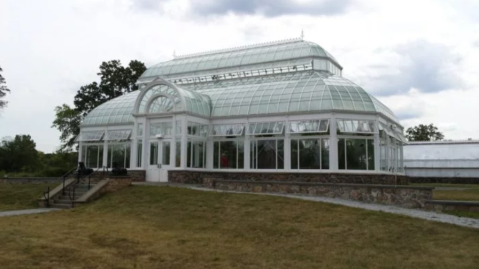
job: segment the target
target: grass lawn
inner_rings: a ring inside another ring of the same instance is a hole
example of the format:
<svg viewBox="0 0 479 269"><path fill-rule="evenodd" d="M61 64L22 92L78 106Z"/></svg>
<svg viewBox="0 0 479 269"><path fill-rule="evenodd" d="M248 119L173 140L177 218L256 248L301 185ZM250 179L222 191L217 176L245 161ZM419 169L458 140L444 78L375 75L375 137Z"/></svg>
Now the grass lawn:
<svg viewBox="0 0 479 269"><path fill-rule="evenodd" d="M72 210L59 211L46 214L0 218L0 254L1 268L225 268L476 268L479 263L479 230L432 222L379 212L375 212L321 203L270 196L205 192L169 187L134 186L103 197L99 200Z"/></svg>
<svg viewBox="0 0 479 269"><path fill-rule="evenodd" d="M2 183L0 186L0 211L13 210L25 209L38 207L38 203L36 199L40 198L49 185L52 188L58 184L14 184Z"/></svg>
<svg viewBox="0 0 479 269"><path fill-rule="evenodd" d="M416 186L435 187L442 187L461 188L474 188L478 189L479 188L479 184L460 184L442 183L412 183L409 185Z"/></svg>

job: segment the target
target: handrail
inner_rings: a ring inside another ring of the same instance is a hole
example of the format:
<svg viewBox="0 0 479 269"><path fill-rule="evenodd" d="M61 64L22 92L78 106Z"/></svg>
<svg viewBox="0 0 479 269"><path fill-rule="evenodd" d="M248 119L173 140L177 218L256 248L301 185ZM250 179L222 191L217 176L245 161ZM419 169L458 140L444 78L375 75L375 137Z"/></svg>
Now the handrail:
<svg viewBox="0 0 479 269"><path fill-rule="evenodd" d="M68 176L74 171L78 169L78 166L74 168L62 176L63 178L63 182L62 193L64 196L65 192L65 181Z"/></svg>
<svg viewBox="0 0 479 269"><path fill-rule="evenodd" d="M100 167L98 168L94 171L88 175L88 190L90 190L91 182L91 176L93 175L101 169L103 169L104 172L105 167ZM104 176L104 173L103 174Z"/></svg>
<svg viewBox="0 0 479 269"><path fill-rule="evenodd" d="M44 190L43 195L46 201L46 206L47 208L50 207L50 201L49 203L50 197L50 187L47 187L47 191L45 192Z"/></svg>

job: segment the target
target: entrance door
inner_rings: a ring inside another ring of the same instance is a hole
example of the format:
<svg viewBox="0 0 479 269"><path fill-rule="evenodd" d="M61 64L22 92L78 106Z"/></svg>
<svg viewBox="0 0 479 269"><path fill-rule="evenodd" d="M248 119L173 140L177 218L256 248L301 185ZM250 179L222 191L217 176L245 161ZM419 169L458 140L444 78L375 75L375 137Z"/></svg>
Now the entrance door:
<svg viewBox="0 0 479 269"><path fill-rule="evenodd" d="M159 140L155 141L150 141L149 148L149 163L147 171L146 180L150 182L168 182L168 170L170 169L171 155L171 140Z"/></svg>

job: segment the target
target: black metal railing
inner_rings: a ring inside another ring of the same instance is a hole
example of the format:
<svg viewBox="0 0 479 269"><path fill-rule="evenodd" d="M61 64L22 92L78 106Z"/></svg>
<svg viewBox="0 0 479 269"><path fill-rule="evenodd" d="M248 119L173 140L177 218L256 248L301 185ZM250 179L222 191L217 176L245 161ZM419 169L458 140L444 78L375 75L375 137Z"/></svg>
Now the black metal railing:
<svg viewBox="0 0 479 269"><path fill-rule="evenodd" d="M62 188L62 195L66 194L65 193L65 182L69 175L70 176L76 169L77 171L78 167L76 167L74 168L65 174L63 175Z"/></svg>
<svg viewBox="0 0 479 269"><path fill-rule="evenodd" d="M47 187L47 191L45 191L44 190L43 195L45 199L46 204L45 205L46 207L50 207L50 187Z"/></svg>
<svg viewBox="0 0 479 269"><path fill-rule="evenodd" d="M88 190L92 189L91 188L91 177L95 175L99 175L101 180L102 179L108 174L108 168L106 167L100 167L91 173L87 175L82 175L81 173L77 174L77 182L71 185L69 189L68 195L70 199L72 208L74 208L75 204L75 200L76 188L80 185L81 181L83 178L88 179ZM102 169L102 173L96 173L100 171L101 170L99 169Z"/></svg>

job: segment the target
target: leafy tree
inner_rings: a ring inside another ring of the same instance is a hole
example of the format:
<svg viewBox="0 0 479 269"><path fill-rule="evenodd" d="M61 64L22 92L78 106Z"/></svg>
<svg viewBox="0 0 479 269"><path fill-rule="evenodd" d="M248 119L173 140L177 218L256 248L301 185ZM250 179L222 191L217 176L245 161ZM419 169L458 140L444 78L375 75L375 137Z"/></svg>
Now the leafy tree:
<svg viewBox="0 0 479 269"><path fill-rule="evenodd" d="M57 128L61 132L60 139L62 143L61 150L65 150L73 148L75 141L75 137L79 134L80 128L81 116L79 111L71 107L66 104L61 105L63 106L57 106L55 109L56 116L52 126L52 128Z"/></svg>
<svg viewBox="0 0 479 269"><path fill-rule="evenodd" d="M444 135L440 132L439 133L438 128L431 123L432 124L426 125L420 124L420 125L413 127L411 127L406 130L406 138L410 141L436 141L444 139Z"/></svg>
<svg viewBox="0 0 479 269"><path fill-rule="evenodd" d="M93 82L79 88L74 98L74 107L72 108L65 104L55 108L56 116L52 126L58 129L61 133L60 138L62 142L61 150L67 150L72 148L74 144L74 138L79 134L80 128L80 124L82 117L86 116L90 111L109 100L127 93L137 90L138 86L135 84L138 79L146 70L146 66L141 62L133 59L126 67L122 66L120 60L111 60L113 61L104 62L100 65L99 70L100 82Z"/></svg>
<svg viewBox="0 0 479 269"><path fill-rule="evenodd" d="M9 92L10 92L9 87L8 89L6 85L6 81L0 72L0 98L0 99L4 97L8 91ZM0 109L6 106L7 102L5 101L0 100ZM0 66L0 71L1 73L3 71L1 67Z"/></svg>
<svg viewBox="0 0 479 269"><path fill-rule="evenodd" d="M29 171L34 171L38 165L38 153L36 149L35 150L36 145L34 141L32 140L30 135L16 135L14 139L9 141L7 140L2 140L0 147L0 169L8 172Z"/></svg>
<svg viewBox="0 0 479 269"><path fill-rule="evenodd" d="M81 87L74 98L74 104L77 110L79 110L83 116L89 113L92 109L109 100L127 93L137 90L138 86L135 84L139 77L143 74L147 67L143 63L136 60L131 61L127 67L123 67L118 59L107 62L103 62L100 66L100 71L98 74L101 80L99 84L95 82L89 84Z"/></svg>

